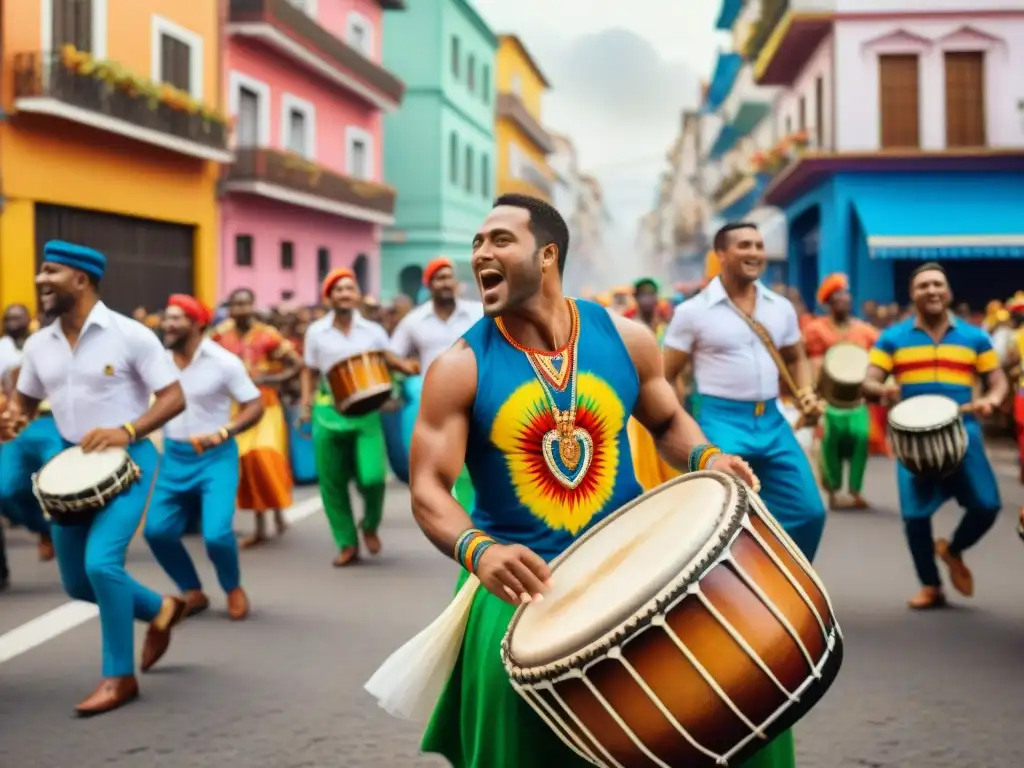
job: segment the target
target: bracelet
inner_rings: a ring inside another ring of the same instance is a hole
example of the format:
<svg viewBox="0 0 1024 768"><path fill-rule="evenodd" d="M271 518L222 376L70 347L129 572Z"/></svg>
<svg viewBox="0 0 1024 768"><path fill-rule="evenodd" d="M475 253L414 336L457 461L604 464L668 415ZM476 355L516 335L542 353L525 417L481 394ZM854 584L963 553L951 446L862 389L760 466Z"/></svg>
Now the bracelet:
<svg viewBox="0 0 1024 768"><path fill-rule="evenodd" d="M712 445L706 444L696 446L690 453L688 461L688 468L690 472L695 472L707 469L710 461L713 457L722 453L720 449Z"/></svg>
<svg viewBox="0 0 1024 768"><path fill-rule="evenodd" d="M134 443L137 438L137 433L136 429L132 423L127 422L122 425L122 429L126 431L129 436L130 442Z"/></svg>
<svg viewBox="0 0 1024 768"><path fill-rule="evenodd" d="M455 546L454 559L468 571L475 572L484 551L495 543L494 539L478 529L469 529L459 536Z"/></svg>
<svg viewBox="0 0 1024 768"><path fill-rule="evenodd" d="M231 437L231 430L227 427L222 427L218 432L222 439L226 441Z"/></svg>

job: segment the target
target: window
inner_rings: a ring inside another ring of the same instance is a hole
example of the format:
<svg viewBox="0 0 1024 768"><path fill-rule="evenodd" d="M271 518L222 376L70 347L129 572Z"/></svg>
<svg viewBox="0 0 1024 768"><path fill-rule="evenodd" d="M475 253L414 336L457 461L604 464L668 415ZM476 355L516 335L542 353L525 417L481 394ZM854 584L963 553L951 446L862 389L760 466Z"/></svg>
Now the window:
<svg viewBox="0 0 1024 768"><path fill-rule="evenodd" d="M474 152L472 147L467 146L465 149L465 188L467 192L473 192L474 176Z"/></svg>
<svg viewBox="0 0 1024 768"><path fill-rule="evenodd" d="M520 74L513 74L511 81L511 90L514 95L518 96L522 96L522 80Z"/></svg>
<svg viewBox="0 0 1024 768"><path fill-rule="evenodd" d="M449 138L449 179L452 184L457 184L459 177L459 165L458 158L459 146L457 134L452 132Z"/></svg>
<svg viewBox="0 0 1024 768"><path fill-rule="evenodd" d="M373 146L373 137L369 132L363 129L351 126L346 130L347 150L346 164L348 175L354 178L366 180L371 180L376 176Z"/></svg>
<svg viewBox="0 0 1024 768"><path fill-rule="evenodd" d="M476 61L475 56L471 54L468 59L467 66L467 83L470 93L474 92L476 84Z"/></svg>
<svg viewBox="0 0 1024 768"><path fill-rule="evenodd" d="M235 236L235 265L241 267L249 267L253 266L253 236L246 234L239 234Z"/></svg>
<svg viewBox="0 0 1024 768"><path fill-rule="evenodd" d="M151 77L158 82L166 83L188 93L197 100L203 99L203 40L199 35L162 17L154 15L152 19L151 36Z"/></svg>
<svg viewBox="0 0 1024 768"><path fill-rule="evenodd" d="M821 149L825 147L824 132L824 77L818 76L815 83L815 130L816 148Z"/></svg>
<svg viewBox="0 0 1024 768"><path fill-rule="evenodd" d="M282 95L281 104L282 124L281 128L282 144L286 150L308 159L313 159L316 155L316 140L315 136L316 116L315 106L309 102L298 98L288 93Z"/></svg>
<svg viewBox="0 0 1024 768"><path fill-rule="evenodd" d="M480 157L481 163L481 191L482 195L486 200L490 195L490 188L491 186L490 175L489 156L485 154Z"/></svg>
<svg viewBox="0 0 1024 768"><path fill-rule="evenodd" d="M80 51L93 53L96 58L101 59L106 56L106 34L107 4L106 0L47 0L43 5L43 50L59 50L63 45L70 44Z"/></svg>
<svg viewBox="0 0 1024 768"><path fill-rule="evenodd" d="M787 115L785 119L785 136L788 137L793 134L792 117L791 115Z"/></svg>
<svg viewBox="0 0 1024 768"><path fill-rule="evenodd" d="M798 108L798 126L800 131L803 131L807 129L807 105L805 96L801 95L799 99Z"/></svg>
<svg viewBox="0 0 1024 768"><path fill-rule="evenodd" d="M317 285L319 286L326 278L331 270L331 259L329 249L325 247L319 247L317 253Z"/></svg>
<svg viewBox="0 0 1024 768"><path fill-rule="evenodd" d="M357 284L364 295L369 292L369 258L364 254L358 254L354 261L352 269L355 274Z"/></svg>
<svg viewBox="0 0 1024 768"><path fill-rule="evenodd" d="M965 52L945 52L946 142L948 147L986 147L985 82L985 54L981 52Z"/></svg>
<svg viewBox="0 0 1024 768"><path fill-rule="evenodd" d="M236 144L239 148L266 146L270 145L270 89L267 84L236 71L231 71L229 78L229 110L236 117L235 138Z"/></svg>
<svg viewBox="0 0 1024 768"><path fill-rule="evenodd" d="M373 28L370 20L358 13L353 12L348 15L346 36L347 42L366 57L373 56Z"/></svg>
<svg viewBox="0 0 1024 768"><path fill-rule="evenodd" d="M280 268L283 270L292 270L294 267L294 244L289 241L281 241L280 246Z"/></svg>
<svg viewBox="0 0 1024 768"><path fill-rule="evenodd" d="M491 95L491 71L489 65L484 65L482 70L481 85L481 89L484 103L490 103Z"/></svg>
<svg viewBox="0 0 1024 768"><path fill-rule="evenodd" d="M452 36L451 41L451 74L457 79L460 75L460 42L458 36Z"/></svg>
<svg viewBox="0 0 1024 768"><path fill-rule="evenodd" d="M919 57L915 54L879 55L879 79L881 132L880 143L882 148L918 148L920 144L919 115Z"/></svg>

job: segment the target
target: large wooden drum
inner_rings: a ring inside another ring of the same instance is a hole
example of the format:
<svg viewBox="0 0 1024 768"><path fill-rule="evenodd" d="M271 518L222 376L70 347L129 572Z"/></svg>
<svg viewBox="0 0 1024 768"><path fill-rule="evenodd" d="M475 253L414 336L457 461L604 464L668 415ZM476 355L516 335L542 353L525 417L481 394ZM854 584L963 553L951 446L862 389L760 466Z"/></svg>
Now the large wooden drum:
<svg viewBox="0 0 1024 768"><path fill-rule="evenodd" d="M380 351L372 351L359 354L338 362L327 373L326 379L333 396L336 409L344 415L356 416L363 415L379 410L391 396L392 388L391 374L384 353Z"/></svg>
<svg viewBox="0 0 1024 768"><path fill-rule="evenodd" d="M960 406L953 399L940 395L928 394L911 397L890 408L888 419L890 441L896 458L913 474L925 478L941 478L952 474L960 465L966 455L969 441Z"/></svg>
<svg viewBox="0 0 1024 768"><path fill-rule="evenodd" d="M869 353L861 347L850 343L839 343L830 348L825 355L822 365L818 386L818 392L823 399L834 407L842 409L853 409L863 403L862 385L866 378L870 364Z"/></svg>
<svg viewBox="0 0 1024 768"><path fill-rule="evenodd" d="M712 471L682 476L637 499L588 532L553 564L553 586L543 601L523 606L515 613L502 646L502 658L515 689L570 748L595 765L611 768L732 766L740 764L797 721L822 697L837 676L842 657L842 636L825 589L807 561L753 492L730 476Z"/></svg>

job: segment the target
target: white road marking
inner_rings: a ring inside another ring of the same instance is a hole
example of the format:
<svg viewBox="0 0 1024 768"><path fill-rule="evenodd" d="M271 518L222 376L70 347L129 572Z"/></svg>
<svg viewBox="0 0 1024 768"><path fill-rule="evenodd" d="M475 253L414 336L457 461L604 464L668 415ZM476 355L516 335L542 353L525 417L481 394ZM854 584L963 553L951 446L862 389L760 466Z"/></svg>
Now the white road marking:
<svg viewBox="0 0 1024 768"><path fill-rule="evenodd" d="M98 610L95 604L79 601L70 601L9 631L0 636L0 664L11 660L97 617ZM299 502L284 512L288 523L297 523L319 512L322 508L321 499L317 495Z"/></svg>

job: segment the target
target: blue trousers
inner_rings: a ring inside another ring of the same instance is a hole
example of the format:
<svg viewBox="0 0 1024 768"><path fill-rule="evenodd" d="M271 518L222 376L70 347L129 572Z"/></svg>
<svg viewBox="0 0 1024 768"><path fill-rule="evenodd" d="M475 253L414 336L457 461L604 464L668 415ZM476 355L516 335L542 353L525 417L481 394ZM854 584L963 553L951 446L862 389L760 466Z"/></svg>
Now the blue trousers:
<svg viewBox="0 0 1024 768"><path fill-rule="evenodd" d="M134 634L133 619L150 622L157 617L162 605L161 595L137 582L125 569L126 551L144 515L157 468L158 452L149 439L130 445L127 451L142 471L142 479L113 499L87 524L72 526L53 525L52 536L60 575L67 594L74 599L92 602L98 605L102 635L103 653L102 672L104 677L128 676L134 673Z"/></svg>
<svg viewBox="0 0 1024 768"><path fill-rule="evenodd" d="M915 477L900 463L897 467L897 480L901 512L906 537L919 581L924 586L941 587L941 580L935 559L931 518L945 502L953 498L964 510L964 514L950 541L950 551L957 556L978 542L994 523L1001 508L1001 499L997 480L984 450L983 433L975 419L966 419L965 423L968 433L968 450L962 463L949 477L939 479Z"/></svg>
<svg viewBox="0 0 1024 768"><path fill-rule="evenodd" d="M46 461L64 448L64 444L58 432L52 415L44 414L34 420L13 440L0 446L0 510L13 524L21 525L34 534L49 536L50 526L32 492L31 476L40 470Z"/></svg>
<svg viewBox="0 0 1024 768"><path fill-rule="evenodd" d="M808 559L812 562L823 533L825 518L825 510L810 463L775 400L759 403L735 401L701 394L698 421L707 438L724 452L740 456L748 462L761 481L760 495L768 509Z"/></svg>
<svg viewBox="0 0 1024 768"><path fill-rule="evenodd" d="M189 443L166 439L158 478L147 516L144 534L157 561L182 592L201 589L201 582L192 560L181 542L191 510L201 509L201 531L208 555L214 566L220 586L226 593L240 586L239 554L233 528L235 502L239 479L239 452L236 442L232 439L198 455Z"/></svg>

